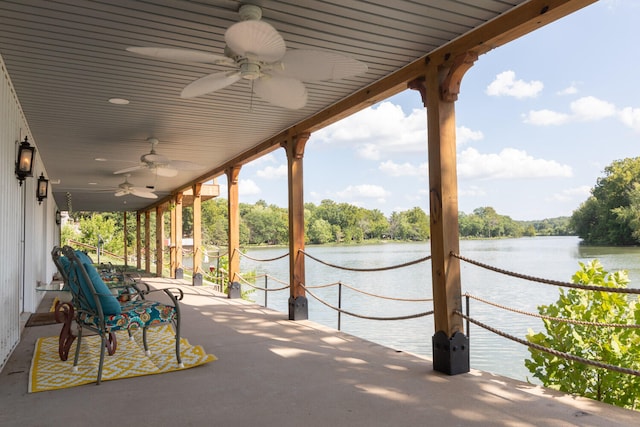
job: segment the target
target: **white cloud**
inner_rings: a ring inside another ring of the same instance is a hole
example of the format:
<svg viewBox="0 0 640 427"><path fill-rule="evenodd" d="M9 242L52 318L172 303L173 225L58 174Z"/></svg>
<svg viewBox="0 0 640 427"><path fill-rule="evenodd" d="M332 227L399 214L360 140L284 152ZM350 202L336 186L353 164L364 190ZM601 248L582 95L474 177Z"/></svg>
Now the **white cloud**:
<svg viewBox="0 0 640 427"><path fill-rule="evenodd" d="M575 121L595 121L614 116L617 114L615 105L591 96L587 96L572 102L569 107L572 114L567 114L544 109L530 112L524 116L524 122L527 123L540 126L559 125Z"/></svg>
<svg viewBox="0 0 640 427"><path fill-rule="evenodd" d="M247 196L260 194L261 190L257 184L253 180L249 179L240 179L238 186L238 191L240 196Z"/></svg>
<svg viewBox="0 0 640 427"><path fill-rule="evenodd" d="M474 131L464 126L456 127L456 140L458 145L463 145L470 141L476 141L481 140L485 137L481 131Z"/></svg>
<svg viewBox="0 0 640 427"><path fill-rule="evenodd" d="M587 186L581 186L576 188L566 189L557 193L555 193L545 200L549 201L564 202L578 200L586 200L591 194L591 187Z"/></svg>
<svg viewBox="0 0 640 427"><path fill-rule="evenodd" d="M585 121L594 121L613 116L616 114L616 109L614 105L610 103L591 96L587 96L579 99L570 104L570 108L576 120Z"/></svg>
<svg viewBox="0 0 640 427"><path fill-rule="evenodd" d="M268 179L276 179L284 177L287 177L288 172L287 171L287 165L281 165L276 167L269 166L263 169L256 172L256 175L261 178Z"/></svg>
<svg viewBox="0 0 640 427"><path fill-rule="evenodd" d="M491 96L511 96L519 99L524 98L536 97L542 90L544 86L542 82L534 80L529 82L526 82L522 80L516 80L516 75L514 71L508 70L497 75L495 80L489 84L486 90L486 93Z"/></svg>
<svg viewBox="0 0 640 427"><path fill-rule="evenodd" d="M367 198L376 199L379 201L383 201L389 194L383 187L376 185L364 184L360 184L362 185L349 186L343 190L336 193L339 198L344 199Z"/></svg>
<svg viewBox="0 0 640 427"><path fill-rule="evenodd" d="M426 152L427 136L426 111L422 109L414 109L410 114L406 115L400 106L387 101L385 101L346 118L314 133L311 138L316 141L326 144L332 144L349 145L355 148L360 157L372 160L379 160L385 153L396 152Z"/></svg>
<svg viewBox="0 0 640 427"><path fill-rule="evenodd" d="M497 179L567 177L573 176L571 166L561 164L553 160L537 159L531 156L524 151L511 148L506 148L497 154L482 154L473 148L468 148L461 153L458 158L458 175L462 178L487 179Z"/></svg>
<svg viewBox="0 0 640 427"><path fill-rule="evenodd" d="M576 87L576 83L571 82L571 85L557 92L557 94L561 96L577 94L578 92L578 88Z"/></svg>
<svg viewBox="0 0 640 427"><path fill-rule="evenodd" d="M555 125L559 125L563 124L567 122L571 119L569 115L548 110L544 109L546 110L531 111L526 115L524 117L524 122L540 126Z"/></svg>
<svg viewBox="0 0 640 427"><path fill-rule="evenodd" d="M484 196L488 193L482 188L478 186L474 185L469 185L471 186L464 187L459 189L459 196L464 196L475 197Z"/></svg>
<svg viewBox="0 0 640 427"><path fill-rule="evenodd" d="M406 162L402 164L395 163L390 160L380 163L380 164L378 169L383 172L387 175L395 177L406 176L418 176L427 177L427 162L416 166Z"/></svg>
<svg viewBox="0 0 640 427"><path fill-rule="evenodd" d="M626 107L619 111L619 117L622 123L636 131L640 132L640 108Z"/></svg>

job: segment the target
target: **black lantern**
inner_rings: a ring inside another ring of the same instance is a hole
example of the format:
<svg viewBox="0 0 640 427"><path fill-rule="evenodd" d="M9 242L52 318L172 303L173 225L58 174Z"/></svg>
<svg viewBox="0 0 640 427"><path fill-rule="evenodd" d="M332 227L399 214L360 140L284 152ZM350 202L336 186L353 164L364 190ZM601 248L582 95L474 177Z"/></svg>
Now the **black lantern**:
<svg viewBox="0 0 640 427"><path fill-rule="evenodd" d="M15 172L21 185L25 178L33 176L32 173L33 163L35 152L35 147L30 146L26 135L24 141L20 144L18 152L18 158L16 162L15 168Z"/></svg>
<svg viewBox="0 0 640 427"><path fill-rule="evenodd" d="M41 175L38 179L37 183L36 196L39 203L40 204L41 204L42 200L46 199L48 194L48 184L49 180L44 177L43 173L41 173Z"/></svg>
<svg viewBox="0 0 640 427"><path fill-rule="evenodd" d="M61 223L61 214L59 210L57 210L55 216L55 221L57 225L60 225Z"/></svg>

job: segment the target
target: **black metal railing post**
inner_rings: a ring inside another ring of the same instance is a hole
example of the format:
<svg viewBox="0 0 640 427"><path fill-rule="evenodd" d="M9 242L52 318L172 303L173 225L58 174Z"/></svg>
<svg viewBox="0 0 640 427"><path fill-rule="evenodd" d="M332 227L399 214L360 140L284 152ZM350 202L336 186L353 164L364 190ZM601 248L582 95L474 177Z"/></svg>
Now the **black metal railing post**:
<svg viewBox="0 0 640 427"><path fill-rule="evenodd" d="M341 307L342 299L342 283L340 282L338 282L339 291L338 294L338 306L339 310L341 310L342 306ZM341 328L341 312L342 311L338 311L338 328L337 328L340 332Z"/></svg>
<svg viewBox="0 0 640 427"><path fill-rule="evenodd" d="M268 276L269 275L265 274L264 279L264 286L265 290L264 291L264 307L267 307L267 303L268 297L267 299L268 291Z"/></svg>
<svg viewBox="0 0 640 427"><path fill-rule="evenodd" d="M466 313L467 317L466 322L466 330L467 338L471 337L470 336L470 323L469 319L470 315L470 299L468 294L465 295L466 301Z"/></svg>

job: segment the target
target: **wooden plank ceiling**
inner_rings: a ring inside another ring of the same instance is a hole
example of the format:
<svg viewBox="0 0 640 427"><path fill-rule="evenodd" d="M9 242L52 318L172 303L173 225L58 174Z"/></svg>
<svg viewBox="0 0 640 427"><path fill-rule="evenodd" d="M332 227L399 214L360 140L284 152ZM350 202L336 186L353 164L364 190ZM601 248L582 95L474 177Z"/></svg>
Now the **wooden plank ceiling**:
<svg viewBox="0 0 640 427"><path fill-rule="evenodd" d="M217 175L223 167L274 138L298 123L323 124L338 112L330 107L358 93L359 99L343 109L349 113L369 105L366 88L379 85L375 94L398 92L397 80L385 85L385 79L432 52L499 17L532 3L541 14L545 5L570 4L565 14L591 1L459 0L228 0L95 0L4 0L0 2L0 52L30 127L21 131L35 142L52 183L52 191L60 210L66 210L69 199L73 209L102 211L137 210L149 205L153 200L130 196L115 198L113 189L123 182L123 176L112 172L130 166L151 149L148 137L158 138L157 153L172 159L194 161L205 167L197 171L180 171L175 178L157 177L150 171L137 171L128 179L138 186L155 185L155 192L162 197L198 178ZM287 49L309 49L335 52L364 62L368 68L364 74L333 81L305 82L309 100L304 108L292 110L274 106L253 95L249 81L242 80L214 93L191 99L180 98L180 92L188 83L213 72L229 70L221 65L163 61L127 52L129 46L169 47L201 50L222 55L225 47L224 34L227 28L239 21L238 9L243 2L263 6L263 20L273 25L286 42ZM129 99L129 105L109 104L111 97Z"/></svg>

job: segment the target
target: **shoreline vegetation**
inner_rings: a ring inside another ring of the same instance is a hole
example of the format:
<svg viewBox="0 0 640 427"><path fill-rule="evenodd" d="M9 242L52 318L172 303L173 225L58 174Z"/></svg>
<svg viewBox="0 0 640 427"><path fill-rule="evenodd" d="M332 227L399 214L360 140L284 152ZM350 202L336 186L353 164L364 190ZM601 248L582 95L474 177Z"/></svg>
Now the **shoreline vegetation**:
<svg viewBox="0 0 640 427"><path fill-rule="evenodd" d="M378 209L371 210L344 203L324 200L318 205L305 203L306 245L345 245L374 244L390 242L427 242L430 237L430 218L421 207L415 207L406 211L393 212L388 218ZM536 221L516 221L507 216L498 214L493 207L481 207L468 214L461 212L459 219L460 239L474 239L534 236L563 236L574 235L570 227L570 217L553 218ZM288 246L288 210L259 200L253 205L240 203L240 247L267 247ZM124 248L123 235L124 220L121 212L106 213L74 212L70 215L71 220L62 227L62 242L72 240L96 247L99 241L103 250L115 253L123 253ZM227 203L226 199L213 199L202 203L202 242L205 247L226 247L228 226ZM184 207L183 212L183 238L192 236L192 226L193 212L191 207ZM135 225L130 220L127 225L127 243L130 248L135 241ZM150 242L155 242L155 227L151 228ZM165 235L170 236L169 223L165 219ZM156 223L155 213L151 212L150 221Z"/></svg>

